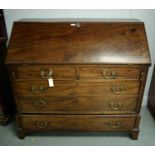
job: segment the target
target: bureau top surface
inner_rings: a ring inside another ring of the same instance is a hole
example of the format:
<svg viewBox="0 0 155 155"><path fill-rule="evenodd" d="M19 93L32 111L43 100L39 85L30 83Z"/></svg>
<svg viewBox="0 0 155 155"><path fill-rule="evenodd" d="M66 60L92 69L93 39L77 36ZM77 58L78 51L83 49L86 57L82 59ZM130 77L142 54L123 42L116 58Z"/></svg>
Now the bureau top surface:
<svg viewBox="0 0 155 155"><path fill-rule="evenodd" d="M6 64L67 64L99 64L97 63L106 64L150 64L150 57L145 31L144 24L137 20L114 20L92 19L87 20L81 19L62 19L56 20L23 20L15 22L13 26L7 55L6 60Z"/></svg>

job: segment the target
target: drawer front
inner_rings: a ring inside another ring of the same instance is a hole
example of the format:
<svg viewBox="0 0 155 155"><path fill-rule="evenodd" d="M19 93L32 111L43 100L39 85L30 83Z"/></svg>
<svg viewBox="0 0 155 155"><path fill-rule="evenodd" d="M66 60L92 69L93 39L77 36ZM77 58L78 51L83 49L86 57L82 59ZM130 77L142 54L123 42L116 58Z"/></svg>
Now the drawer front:
<svg viewBox="0 0 155 155"><path fill-rule="evenodd" d="M93 96L85 97L87 96L71 97L65 97L59 98L61 97L55 98L35 98L31 99L25 98L18 98L17 105L18 103L19 112L24 113L53 113L64 114L62 113L71 114L93 114L91 113L98 114L116 114L135 113L136 111L136 107L138 99L138 97L136 96L114 96L110 95L112 96Z"/></svg>
<svg viewBox="0 0 155 155"><path fill-rule="evenodd" d="M45 97L68 96L73 96L77 95L88 96L101 96L106 94L113 95L120 95L126 94L133 95L137 95L139 92L140 83L136 81L121 81L97 82L86 82L66 81L54 81L54 87L49 87L48 85L48 81L41 80L39 81L21 80L19 80L15 82L16 93L18 96L41 97Z"/></svg>
<svg viewBox="0 0 155 155"><path fill-rule="evenodd" d="M45 80L35 81L25 80L23 81L19 81L15 82L15 88L16 94L20 96L37 97L45 97L66 96L70 96L75 95L75 93L76 83L74 82L68 81L70 82L64 81L54 81L54 87L49 87L47 79L45 82Z"/></svg>
<svg viewBox="0 0 155 155"><path fill-rule="evenodd" d="M79 78L82 79L137 79L138 81L140 74L140 70L139 66L131 67L123 67L115 65L116 66L95 66L95 65L91 67L90 68L91 64L90 66L80 66L79 69Z"/></svg>
<svg viewBox="0 0 155 155"><path fill-rule="evenodd" d="M50 77L51 77L57 80L70 79L76 79L77 74L76 71L76 67L73 65L45 65L41 66L29 66L23 67L25 66L19 67L13 67L9 70L14 73L14 78L17 79L46 79ZM79 78L82 79L139 79L140 73L140 67L138 66L128 67L122 66L118 65L120 66L114 65L116 66L108 65L97 65L91 65L87 66L83 65L79 65Z"/></svg>
<svg viewBox="0 0 155 155"><path fill-rule="evenodd" d="M34 67L36 66L22 67L17 67L11 68L11 72L14 72L14 78L17 79L47 79L51 77L54 79L76 79L76 71L75 66L64 65L58 66L60 65L46 65L42 66L38 66Z"/></svg>
<svg viewBox="0 0 155 155"><path fill-rule="evenodd" d="M44 130L67 131L129 131L133 128L135 120L135 117L133 116L126 115L122 116L118 115L106 115L108 116L100 115L21 115L20 118L21 125L23 129L28 130L36 131L40 130Z"/></svg>

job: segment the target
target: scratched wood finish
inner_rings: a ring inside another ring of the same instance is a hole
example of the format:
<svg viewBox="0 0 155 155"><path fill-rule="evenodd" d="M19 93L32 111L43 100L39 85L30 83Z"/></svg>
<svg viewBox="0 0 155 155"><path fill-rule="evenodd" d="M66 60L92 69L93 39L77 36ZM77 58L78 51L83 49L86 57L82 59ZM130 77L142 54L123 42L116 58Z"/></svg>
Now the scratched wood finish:
<svg viewBox="0 0 155 155"><path fill-rule="evenodd" d="M52 22L52 19L51 22L30 22L26 21L18 22L14 22L12 33L12 36L9 43L8 55L6 59L6 64L35 64L42 63L46 64L51 63L57 64L78 63L116 64L146 64L150 63L150 59L147 42L145 34L144 24L141 22L78 22L81 27L71 26L71 22Z"/></svg>
<svg viewBox="0 0 155 155"><path fill-rule="evenodd" d="M46 130L65 131L129 131L133 128L135 120L135 117L133 116L128 116L124 117L117 115L113 116L95 115L52 115L52 118L51 115L22 115L20 116L21 126L24 128L22 129L33 131L42 131Z"/></svg>
<svg viewBox="0 0 155 155"><path fill-rule="evenodd" d="M119 95L119 96L112 95L110 96L87 96L63 97L47 98L43 97L37 98L17 97L17 102L18 112L25 113L39 113L64 114L93 114L115 114L113 113L120 114L125 114L129 113L131 114L136 113L136 107L138 102L138 96L133 96L129 95L123 96Z"/></svg>

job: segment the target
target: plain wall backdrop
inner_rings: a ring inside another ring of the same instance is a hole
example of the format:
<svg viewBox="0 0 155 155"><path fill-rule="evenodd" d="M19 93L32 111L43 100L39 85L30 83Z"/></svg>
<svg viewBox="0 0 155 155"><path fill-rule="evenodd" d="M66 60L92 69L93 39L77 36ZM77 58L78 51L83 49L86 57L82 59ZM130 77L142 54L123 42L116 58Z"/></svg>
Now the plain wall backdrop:
<svg viewBox="0 0 155 155"><path fill-rule="evenodd" d="M68 10L64 9L59 10L55 9L47 10L33 9L23 10L17 9L19 10L10 10L6 9L4 11L6 23L8 35L10 37L12 26L13 22L24 18L136 18L142 20L145 24L146 31L151 55L152 64L149 70L146 86L144 94L143 102L143 106L147 104L147 100L148 92L152 76L152 73L155 60L155 51L154 53L155 47L155 10L134 10L130 9L122 10L117 9L115 10L98 10L100 9L94 10L87 9L85 10Z"/></svg>

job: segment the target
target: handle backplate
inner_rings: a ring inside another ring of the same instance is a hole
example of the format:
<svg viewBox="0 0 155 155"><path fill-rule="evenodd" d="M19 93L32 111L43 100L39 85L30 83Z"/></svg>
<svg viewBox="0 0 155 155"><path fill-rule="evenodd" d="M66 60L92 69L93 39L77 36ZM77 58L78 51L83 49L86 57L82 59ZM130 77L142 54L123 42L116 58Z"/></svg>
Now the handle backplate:
<svg viewBox="0 0 155 155"><path fill-rule="evenodd" d="M43 108L46 104L46 101L44 100L34 100L33 103L34 106L39 108Z"/></svg>
<svg viewBox="0 0 155 155"><path fill-rule="evenodd" d="M123 86L112 86L111 89L112 92L115 93L120 93L124 91L125 89L125 87Z"/></svg>
<svg viewBox="0 0 155 155"><path fill-rule="evenodd" d="M45 91L45 87L43 86L39 86L38 90L36 87L37 86L33 86L32 85L31 90L33 93L38 93L36 94L41 93L43 93Z"/></svg>
<svg viewBox="0 0 155 155"><path fill-rule="evenodd" d="M112 102L110 103L109 104L110 108L114 110L118 110L122 108L123 104L120 102L116 103Z"/></svg>
<svg viewBox="0 0 155 155"><path fill-rule="evenodd" d="M109 129L110 128L115 129L116 128L120 128L121 124L122 123L118 121L116 122L108 122Z"/></svg>
<svg viewBox="0 0 155 155"><path fill-rule="evenodd" d="M36 124L37 128L41 128L42 129L47 127L48 126L48 122L46 121L37 121Z"/></svg>
<svg viewBox="0 0 155 155"><path fill-rule="evenodd" d="M107 71L103 71L102 74L103 78L106 79L116 79L117 74L116 71L112 70L114 71L111 71L110 75Z"/></svg>

